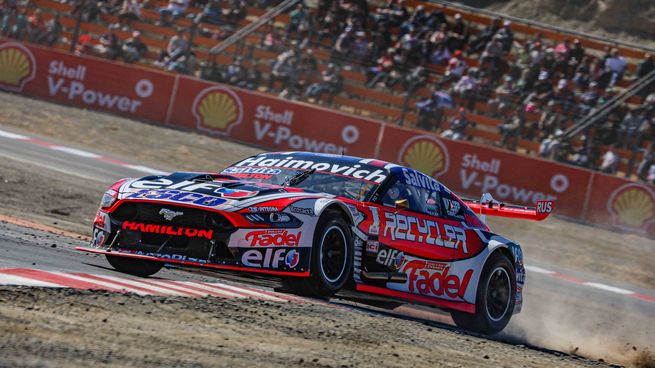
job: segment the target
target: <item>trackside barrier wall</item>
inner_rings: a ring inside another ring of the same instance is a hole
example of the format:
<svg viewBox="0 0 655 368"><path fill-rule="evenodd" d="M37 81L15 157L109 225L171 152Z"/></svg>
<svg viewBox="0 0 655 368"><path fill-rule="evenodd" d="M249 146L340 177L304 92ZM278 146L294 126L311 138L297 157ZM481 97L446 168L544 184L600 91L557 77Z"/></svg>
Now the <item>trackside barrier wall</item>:
<svg viewBox="0 0 655 368"><path fill-rule="evenodd" d="M109 112L137 119L183 128L276 150L301 150L379 158L413 167L437 178L457 192L474 198L487 191L497 199L511 203L533 205L537 199L556 199L556 214L598 225L655 236L655 190L651 187L620 178L553 162L465 142L442 140L437 135L369 120L307 104L292 102L257 93L183 76L154 71L135 66L89 57L76 56L65 52L0 39L0 89L80 107Z"/></svg>

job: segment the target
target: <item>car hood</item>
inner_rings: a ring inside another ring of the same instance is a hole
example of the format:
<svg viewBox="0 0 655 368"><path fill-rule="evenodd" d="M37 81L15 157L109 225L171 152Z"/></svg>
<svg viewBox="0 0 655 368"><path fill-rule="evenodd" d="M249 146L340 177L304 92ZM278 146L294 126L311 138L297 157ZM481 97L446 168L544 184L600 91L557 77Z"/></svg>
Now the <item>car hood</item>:
<svg viewBox="0 0 655 368"><path fill-rule="evenodd" d="M200 173L173 173L167 176L151 176L138 179L129 180L122 184L119 189L118 199L124 200L162 202L225 211L236 211L249 207L265 205L269 202L282 200L286 202L309 198L328 198L335 197L324 193L308 192L302 189L285 187L261 183L250 182L223 175Z"/></svg>

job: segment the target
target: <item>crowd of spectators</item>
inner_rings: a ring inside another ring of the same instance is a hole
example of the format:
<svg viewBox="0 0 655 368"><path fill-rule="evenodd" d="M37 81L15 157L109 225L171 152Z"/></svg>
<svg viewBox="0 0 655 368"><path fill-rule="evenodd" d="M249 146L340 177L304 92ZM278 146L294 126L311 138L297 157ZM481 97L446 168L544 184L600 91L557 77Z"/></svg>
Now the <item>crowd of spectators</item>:
<svg viewBox="0 0 655 368"><path fill-rule="evenodd" d="M641 78L655 69L653 57L647 54L631 74L628 70L628 63L618 50L607 47L600 56L587 52L578 39L554 42L537 33L524 39L515 39L511 21L496 17L483 29L474 29L459 13L450 18L436 8L408 7L406 0L387 0L377 8L370 7L366 0L319 0L315 10L300 3L291 10L287 24L271 22L260 29L261 41L257 47L279 54L273 62L235 58L228 66L208 62L201 68L189 40L189 30L179 28L154 63L165 70L191 73L200 70L202 77L248 89L262 88L281 97L331 105L344 88L343 71L359 72L365 77L365 86L398 94L410 94L410 108L416 110L416 126L437 132L450 139L472 139L466 132L475 125L474 115L487 115L500 121L496 128L500 138L496 145L512 150L520 149L522 141L539 142L539 156L612 173L617 171L620 151L653 140L655 129L655 95L652 87L639 93L644 102L639 106L621 104L573 140L564 133L573 123L612 102L625 78ZM132 21L141 20L143 7L158 11L160 27L178 27L175 22L184 16L216 27L198 28L198 34L218 41L230 33L230 26L246 17L248 6L268 7L277 4L277 0L170 0L162 6L151 5L145 0L64 0L73 6L72 15L86 21L97 21L101 14L115 15L118 19L96 41L84 33L79 39L76 52L132 62L140 61L148 50L139 32L131 29ZM45 22L38 9L30 13L16 7L16 0L0 0L1 35L48 45L57 43L62 28L58 15ZM653 157L648 153L637 169L639 178L649 180ZM330 54L326 65L321 69L314 51ZM417 92L427 88L431 93L419 101ZM187 12L190 6L202 8L200 15ZM122 40L117 34L120 30L132 36Z"/></svg>

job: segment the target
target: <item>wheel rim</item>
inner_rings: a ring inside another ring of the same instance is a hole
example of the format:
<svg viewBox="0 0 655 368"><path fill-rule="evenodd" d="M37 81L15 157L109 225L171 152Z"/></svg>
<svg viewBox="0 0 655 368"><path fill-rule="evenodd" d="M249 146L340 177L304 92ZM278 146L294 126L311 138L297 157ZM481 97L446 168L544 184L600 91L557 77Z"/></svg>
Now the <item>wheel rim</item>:
<svg viewBox="0 0 655 368"><path fill-rule="evenodd" d="M511 291L511 283L509 275L503 267L497 267L491 274L489 280L487 289L486 304L487 313L490 319L495 322L500 321L505 315L509 307Z"/></svg>
<svg viewBox="0 0 655 368"><path fill-rule="evenodd" d="M345 235L341 228L335 225L326 230L321 240L320 261L322 274L327 281L334 283L340 279L345 271L346 265L346 261L348 254L347 244Z"/></svg>

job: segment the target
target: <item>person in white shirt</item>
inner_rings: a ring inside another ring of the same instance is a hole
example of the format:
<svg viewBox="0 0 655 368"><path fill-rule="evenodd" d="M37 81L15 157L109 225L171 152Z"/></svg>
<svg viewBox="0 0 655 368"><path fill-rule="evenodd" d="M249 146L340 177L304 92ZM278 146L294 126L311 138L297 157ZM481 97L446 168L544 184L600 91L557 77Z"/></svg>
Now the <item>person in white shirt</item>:
<svg viewBox="0 0 655 368"><path fill-rule="evenodd" d="M189 4L189 0L170 0L167 6L159 8L160 18L160 25L167 26L173 23L180 17L184 16ZM167 19L170 17L170 20Z"/></svg>
<svg viewBox="0 0 655 368"><path fill-rule="evenodd" d="M619 161L620 160L618 154L614 152L613 148L610 147L606 153L602 157L602 161L599 170L604 173L613 174L615 173L618 167Z"/></svg>
<svg viewBox="0 0 655 368"><path fill-rule="evenodd" d="M627 64L626 59L619 55L617 48L611 51L610 57L607 58L604 66L607 73L611 73L611 79L609 85L610 88L614 86L622 79L625 72L627 68Z"/></svg>

